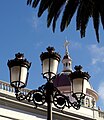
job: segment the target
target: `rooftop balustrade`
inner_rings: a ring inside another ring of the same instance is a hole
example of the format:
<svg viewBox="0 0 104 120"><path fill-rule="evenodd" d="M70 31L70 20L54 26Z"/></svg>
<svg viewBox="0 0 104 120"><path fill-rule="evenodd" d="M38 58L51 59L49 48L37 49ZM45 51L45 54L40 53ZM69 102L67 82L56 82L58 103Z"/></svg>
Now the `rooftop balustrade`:
<svg viewBox="0 0 104 120"><path fill-rule="evenodd" d="M14 94L15 93L15 89L8 83L0 80L0 90L5 92L9 92ZM31 90L27 89L21 89L21 92L25 94L26 94Z"/></svg>

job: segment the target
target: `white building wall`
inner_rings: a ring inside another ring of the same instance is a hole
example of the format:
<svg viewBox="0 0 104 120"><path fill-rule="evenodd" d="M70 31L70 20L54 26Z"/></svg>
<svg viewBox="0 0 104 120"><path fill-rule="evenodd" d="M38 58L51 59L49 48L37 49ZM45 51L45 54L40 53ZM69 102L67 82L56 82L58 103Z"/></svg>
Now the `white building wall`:
<svg viewBox="0 0 104 120"><path fill-rule="evenodd" d="M12 107L12 109L8 107L2 106L0 106L0 117L1 119L0 120L45 120L47 119L43 116L35 114L36 113L32 114L31 113L24 111L18 111L17 109L13 109Z"/></svg>
<svg viewBox="0 0 104 120"><path fill-rule="evenodd" d="M13 88L11 88L9 84L4 82L1 82L0 80L0 120L46 120L46 116L47 111L46 106L40 107L36 109L34 107L33 103L29 103L25 101L20 102L16 100ZM104 120L104 112L101 111L96 108L81 107L80 110L76 110L71 107L70 109L66 108L62 112L53 106L53 120ZM23 91L25 91L27 93L29 90L24 89Z"/></svg>

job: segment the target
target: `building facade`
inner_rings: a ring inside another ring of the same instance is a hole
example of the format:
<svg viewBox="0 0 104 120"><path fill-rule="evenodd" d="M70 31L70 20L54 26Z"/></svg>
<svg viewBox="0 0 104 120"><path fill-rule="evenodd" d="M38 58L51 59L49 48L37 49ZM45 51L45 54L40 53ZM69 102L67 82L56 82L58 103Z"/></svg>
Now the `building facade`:
<svg viewBox="0 0 104 120"><path fill-rule="evenodd" d="M47 109L46 105L36 108L35 108L33 103L29 103L26 101L25 100L21 102L22 101L17 101L15 97L14 88L13 88L7 83L3 81L0 81L0 120L32 120L46 120L47 113ZM53 106L53 120L85 120L104 120L104 112L103 112L98 108L95 106L93 107L89 106L91 107L84 105L79 109L81 110L76 110L72 108L68 109L69 108L66 108L62 111L59 110ZM27 93L30 91L27 89L23 89L23 91L21 92ZM89 102L87 101L86 101L85 104L91 104L86 102ZM87 96L85 99L86 100Z"/></svg>
<svg viewBox="0 0 104 120"><path fill-rule="evenodd" d="M22 101L17 101L17 99L15 97L15 92L14 88L10 86L11 85L1 80L0 81L0 120L46 120L47 118L47 105L43 105L39 107L35 108L34 105L34 103L30 102L28 102L25 100L21 102ZM104 120L104 112L100 110L101 109L96 106L97 99L98 101L98 96L97 92L93 89L89 81L86 81L85 86L86 91L86 95L85 97L81 102L81 108L78 110L75 109L71 107L70 109L66 108L62 111L61 111L53 106L52 108L53 120ZM72 101L74 100L74 99L71 94L71 89L70 84L71 86L69 74L73 71L72 68L72 60L69 54L68 47L68 42L66 42L65 45L65 54L62 60L63 68L62 72L56 76L56 77L53 82L56 87L65 95ZM22 93L26 94L31 90L26 89L22 89L21 92L24 92Z"/></svg>

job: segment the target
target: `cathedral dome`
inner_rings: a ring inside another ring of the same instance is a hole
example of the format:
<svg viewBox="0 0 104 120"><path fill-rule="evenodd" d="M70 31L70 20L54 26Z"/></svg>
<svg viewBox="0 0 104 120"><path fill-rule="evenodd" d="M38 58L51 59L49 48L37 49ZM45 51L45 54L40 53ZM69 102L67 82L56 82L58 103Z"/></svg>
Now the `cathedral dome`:
<svg viewBox="0 0 104 120"><path fill-rule="evenodd" d="M63 69L61 73L57 75L55 79L53 81L54 86L58 88L60 90L62 91L60 92L65 92L66 91L70 92L70 90L71 84L69 75L72 71L72 61L70 56L69 55L68 47L69 43L66 39L64 46L65 48L65 54L62 60L63 65Z"/></svg>
<svg viewBox="0 0 104 120"><path fill-rule="evenodd" d="M62 60L63 68L61 73L56 75L56 76L53 81L54 86L58 88L59 91L71 99L71 101L74 101L75 98L72 97L72 90L71 86L72 88L71 83L72 85L71 81L70 74L73 73L72 66L72 60L69 54L68 48L69 44L70 43L66 40L64 45L65 49L65 52L64 56ZM85 79L84 82L84 88L83 88L86 95L84 99L82 104L87 107L93 108L91 107L93 106L92 102L95 101L95 105L96 107L96 102L98 99L98 95L96 91L92 89L94 88L91 87L91 85L88 79ZM78 84L80 87L79 83L82 84L79 82L75 82L74 85L77 90ZM79 80L78 78L77 80Z"/></svg>
<svg viewBox="0 0 104 120"><path fill-rule="evenodd" d="M54 86L57 87L66 86L70 86L71 85L70 80L70 78L68 74L62 73L60 75L59 73L53 81Z"/></svg>

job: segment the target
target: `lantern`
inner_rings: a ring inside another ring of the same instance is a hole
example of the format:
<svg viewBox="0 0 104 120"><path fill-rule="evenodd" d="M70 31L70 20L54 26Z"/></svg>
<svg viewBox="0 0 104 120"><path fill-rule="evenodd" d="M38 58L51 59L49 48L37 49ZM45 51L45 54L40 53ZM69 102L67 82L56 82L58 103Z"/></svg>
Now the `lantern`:
<svg viewBox="0 0 104 120"><path fill-rule="evenodd" d="M80 99L80 100L85 97L86 91L86 80L87 82L90 77L88 73L89 72L83 72L82 70L82 66L78 65L80 66L75 66L75 70L77 71L71 73L70 77L71 77L72 84L71 87L73 95L73 97L77 98L75 99Z"/></svg>
<svg viewBox="0 0 104 120"><path fill-rule="evenodd" d="M53 51L56 50L52 47L48 47L47 50L49 52L45 52L40 55L40 57L42 64L42 71L43 77L47 79L48 80L52 79L56 74L57 72L58 65L60 61L61 56L57 53Z"/></svg>
<svg viewBox="0 0 104 120"><path fill-rule="evenodd" d="M24 55L20 53L16 54L15 55L15 59L9 60L8 61L7 65L8 65L10 72L10 83L12 87L19 88L24 88L26 86L27 82L28 75L28 71L31 65L31 63L29 63L25 58L24 60Z"/></svg>

